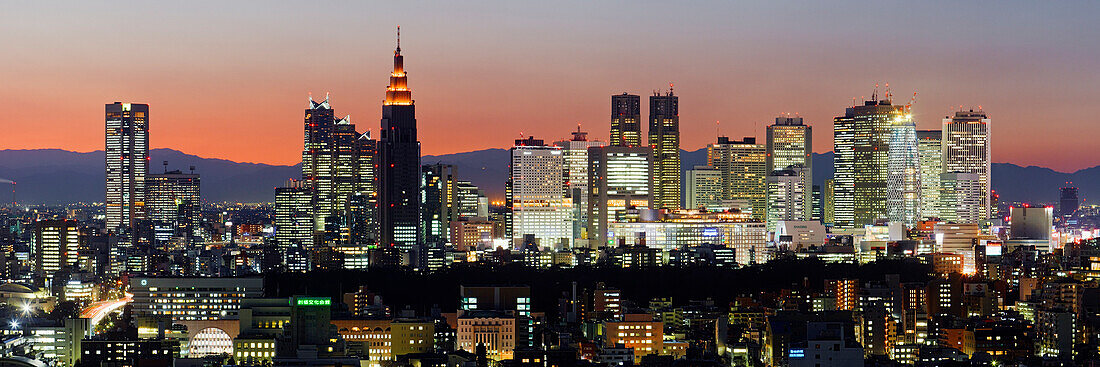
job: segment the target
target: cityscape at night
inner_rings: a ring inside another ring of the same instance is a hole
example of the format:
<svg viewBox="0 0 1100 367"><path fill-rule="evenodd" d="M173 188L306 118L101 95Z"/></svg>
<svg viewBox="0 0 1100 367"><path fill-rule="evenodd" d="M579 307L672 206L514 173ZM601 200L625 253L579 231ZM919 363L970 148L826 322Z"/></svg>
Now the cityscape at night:
<svg viewBox="0 0 1100 367"><path fill-rule="evenodd" d="M8 51L0 61L0 95L8 104L0 147L0 367L428 366L433 367L712 366L1100 366L1100 203L1100 151L1094 143L1100 114L1100 3L1083 1L958 3L922 2L546 2L201 2L117 4L109 2L0 3L0 39Z"/></svg>

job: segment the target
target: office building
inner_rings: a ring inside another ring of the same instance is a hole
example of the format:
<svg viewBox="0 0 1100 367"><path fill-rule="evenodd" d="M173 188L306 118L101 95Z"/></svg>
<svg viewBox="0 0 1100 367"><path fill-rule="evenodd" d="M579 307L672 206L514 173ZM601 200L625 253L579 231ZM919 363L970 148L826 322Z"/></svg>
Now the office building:
<svg viewBox="0 0 1100 367"><path fill-rule="evenodd" d="M258 298L263 295L264 281L262 277L212 278L185 278L181 277L167 278L134 277L130 279L129 289L133 296L133 314L135 318L169 317L174 321L237 319L241 300L247 298Z"/></svg>
<svg viewBox="0 0 1100 367"><path fill-rule="evenodd" d="M1053 224L1053 207L1028 207L1014 207L1010 208L1010 239L1046 240L1050 241Z"/></svg>
<svg viewBox="0 0 1100 367"><path fill-rule="evenodd" d="M307 247L312 247L314 243L313 193L311 188L303 184L303 181L291 180L287 186L275 189L275 242L282 247L302 246Z"/></svg>
<svg viewBox="0 0 1100 367"><path fill-rule="evenodd" d="M957 111L954 115L943 119L942 138L944 167L943 172L957 172L977 174L981 187L981 204L982 210L981 219L989 219L994 209L991 203L991 170L990 125L991 121L983 111L967 110L969 111Z"/></svg>
<svg viewBox="0 0 1100 367"><path fill-rule="evenodd" d="M634 350L634 363L641 363L642 356L664 354L664 323L660 321L654 321L652 316L648 314L626 314L623 321L611 321L603 323L607 334L605 345L610 347L620 345Z"/></svg>
<svg viewBox="0 0 1100 367"><path fill-rule="evenodd" d="M147 198L146 202L147 216L155 227L168 229L173 237L181 238L187 243L193 243L201 224L200 179L199 174L189 173L185 174L178 170L172 171L166 171L161 174L149 174L147 180Z"/></svg>
<svg viewBox="0 0 1100 367"><path fill-rule="evenodd" d="M652 183L651 176L652 150L647 147L632 147L608 146L589 148L589 185L590 195L587 208L589 220L588 230L591 248L614 246L608 237L608 224L616 221L623 216L628 208L650 208L652 204Z"/></svg>
<svg viewBox="0 0 1100 367"><path fill-rule="evenodd" d="M492 244L493 224L483 219L467 219L456 221L451 223L451 242L454 249L464 252L490 248Z"/></svg>
<svg viewBox="0 0 1100 367"><path fill-rule="evenodd" d="M653 208L679 209L681 197L681 174L680 141L678 107L678 97L674 95L670 85L670 91L665 95L655 94L650 97L650 106L649 143L653 150L653 164L652 168L653 190Z"/></svg>
<svg viewBox="0 0 1100 367"><path fill-rule="evenodd" d="M574 239L587 239L588 215L587 210L589 193L588 180L588 149L592 147L601 147L607 145L604 141L588 140L587 133L582 131L578 125L577 131L573 132L570 140L556 141L554 145L561 148L564 157L566 170L566 195L572 199L573 209L573 217Z"/></svg>
<svg viewBox="0 0 1100 367"><path fill-rule="evenodd" d="M477 186L468 181L457 181L456 185L456 191L458 198L458 218L488 217L488 203L487 198L481 189Z"/></svg>
<svg viewBox="0 0 1100 367"><path fill-rule="evenodd" d="M339 228L345 225L344 218L349 197L359 191L359 158L357 154L360 135L351 122L350 117L336 118L328 96L321 102L314 101L311 95L304 113L304 138L302 156L302 183L312 189L313 199L313 230L317 236L326 231L326 227ZM322 238L326 244L333 244L340 242L341 238L333 238L330 232L329 238Z"/></svg>
<svg viewBox="0 0 1100 367"><path fill-rule="evenodd" d="M482 347L485 351L487 359L497 361L512 359L517 345L517 318L501 312L493 311L481 311L476 310L462 313L457 319L456 338L456 347L467 352L473 353Z"/></svg>
<svg viewBox="0 0 1100 367"><path fill-rule="evenodd" d="M835 185L833 198L834 208L834 226L841 228L854 228L872 224L881 219L887 218L890 143L892 139L893 127L900 122L907 124L911 122L905 106L894 106L888 93L885 99L877 100L877 91L871 100L846 108L845 115L834 118L834 175ZM906 134L899 130L899 139L904 138ZM907 159L898 163L904 165L909 163ZM905 185L903 178L897 182ZM904 196L904 190L897 193Z"/></svg>
<svg viewBox="0 0 1100 367"><path fill-rule="evenodd" d="M105 105L106 137L106 197L105 214L107 231L117 231L119 227L136 228L136 222L145 218L146 177L149 167L148 104L115 103Z"/></svg>
<svg viewBox="0 0 1100 367"><path fill-rule="evenodd" d="M766 145L757 144L754 137L745 137L742 141L731 140L727 137L718 137L718 142L707 147L707 155L708 165L719 170L722 177L722 201L734 201L748 203L747 207L737 208L746 211L751 211L753 218L763 221L766 217L767 198L766 177L768 173L766 163Z"/></svg>
<svg viewBox="0 0 1100 367"><path fill-rule="evenodd" d="M661 214L653 210L642 210L639 214L628 220L611 223L609 227L610 236L609 243L628 246L641 245L666 252L700 244L712 244L734 249L737 262L741 264L763 263L767 261L769 250L765 249L767 231L764 223L752 220L747 214L724 212L701 212L689 210L677 211Z"/></svg>
<svg viewBox="0 0 1100 367"><path fill-rule="evenodd" d="M511 209L511 226L509 232L515 248L522 246L525 236L533 236L540 247L554 248L571 247L573 238L572 214L573 208L571 199L566 197L566 189L564 173L566 168L562 148L545 145L543 140L530 137L525 139L517 139L511 149L510 178L507 184L507 202Z"/></svg>
<svg viewBox="0 0 1100 367"><path fill-rule="evenodd" d="M804 191L809 188L808 181L810 174L802 166L790 165L786 169L773 171L767 177L767 188L768 196L766 216L768 231L774 231L776 223L780 221L803 221L810 220L811 214L807 207L810 203L809 197L810 192Z"/></svg>
<svg viewBox="0 0 1100 367"><path fill-rule="evenodd" d="M409 91L398 37L398 44L394 54L394 66L382 108L381 133L378 143L379 165L380 238L382 246L395 247L404 251L411 251L417 249L420 219L420 207L419 203L421 164L420 159L420 143L417 138L417 128L414 102Z"/></svg>
<svg viewBox="0 0 1100 367"><path fill-rule="evenodd" d="M823 182L822 197L822 209L821 222L831 227L835 224L835 179L828 179Z"/></svg>
<svg viewBox="0 0 1100 367"><path fill-rule="evenodd" d="M34 223L34 266L36 274L41 277L53 278L55 272L69 266L77 266L79 262L80 235L79 222L72 220L43 220Z"/></svg>
<svg viewBox="0 0 1100 367"><path fill-rule="evenodd" d="M459 218L459 199L457 183L457 170L454 165L438 164L422 165L422 178L423 182L421 190L422 205L421 212L422 219L420 227L423 232L421 237L427 244L444 244L451 240L449 230L451 223Z"/></svg>
<svg viewBox="0 0 1100 367"><path fill-rule="evenodd" d="M621 95L613 95L611 98L611 128L609 145L623 147L639 147L647 145L642 140L640 117L640 96L624 93Z"/></svg>
<svg viewBox="0 0 1100 367"><path fill-rule="evenodd" d="M1079 208L1080 202L1078 195L1078 188L1073 186L1068 185L1065 187L1060 188L1059 203L1059 215L1064 216L1072 216L1077 210ZM1071 182L1066 184L1072 184Z"/></svg>
<svg viewBox="0 0 1100 367"><path fill-rule="evenodd" d="M685 180L686 186L686 197L685 209L696 209L717 210L722 207L722 175L720 170L710 166L696 166L692 169L687 171Z"/></svg>
<svg viewBox="0 0 1100 367"><path fill-rule="evenodd" d="M971 173L947 172L939 175L940 188L937 195L940 201L939 216L942 220L955 223L980 223L982 218L981 211L982 186L978 175Z"/></svg>
<svg viewBox="0 0 1100 367"><path fill-rule="evenodd" d="M801 191L807 194L805 198L807 202L800 205L807 212L799 216L807 219L812 217L813 205L808 202L811 198L813 178L812 173L813 169L812 150L812 127L804 124L802 117L791 117L777 117L774 124L767 127L766 134L766 172L785 170L792 166L801 167L805 176L803 182L805 186Z"/></svg>
<svg viewBox="0 0 1100 367"><path fill-rule="evenodd" d="M931 219L940 217L939 210L941 203L939 199L940 185L940 175L943 171L942 134L941 130L916 130L920 176L920 219Z"/></svg>
<svg viewBox="0 0 1100 367"><path fill-rule="evenodd" d="M915 125L908 114L895 119L891 124L889 134L887 196L887 218L891 221L902 223L910 227L914 226L920 218L920 166Z"/></svg>

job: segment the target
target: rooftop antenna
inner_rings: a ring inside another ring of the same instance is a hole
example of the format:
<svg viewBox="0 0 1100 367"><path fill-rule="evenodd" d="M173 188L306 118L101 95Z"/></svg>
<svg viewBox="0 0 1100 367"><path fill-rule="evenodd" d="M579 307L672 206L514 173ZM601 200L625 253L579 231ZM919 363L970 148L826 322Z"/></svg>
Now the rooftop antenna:
<svg viewBox="0 0 1100 367"><path fill-rule="evenodd" d="M879 85L876 82L875 87L873 91L872 97L872 101L873 100L877 102L877 94Z"/></svg>
<svg viewBox="0 0 1100 367"><path fill-rule="evenodd" d="M396 51L399 55L400 51L400 25L397 26L397 28Z"/></svg>
<svg viewBox="0 0 1100 367"><path fill-rule="evenodd" d="M671 82L669 83L670 87L668 95L670 96L672 96L674 95L673 92L674 86L673 82Z"/></svg>
<svg viewBox="0 0 1100 367"><path fill-rule="evenodd" d="M888 102L890 99L890 90L889 83L886 83L885 86L885 98Z"/></svg>

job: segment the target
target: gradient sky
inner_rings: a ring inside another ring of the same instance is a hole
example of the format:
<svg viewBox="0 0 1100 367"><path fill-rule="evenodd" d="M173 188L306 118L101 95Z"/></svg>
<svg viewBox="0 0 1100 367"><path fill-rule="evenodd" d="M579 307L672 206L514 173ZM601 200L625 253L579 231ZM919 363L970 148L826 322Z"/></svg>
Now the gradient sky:
<svg viewBox="0 0 1100 367"><path fill-rule="evenodd" d="M645 96L674 82L680 101L682 148L694 151L714 139L718 120L722 135L763 137L763 128L779 113L798 113L815 128L815 152L831 151L832 119L856 98L870 95L875 83L889 83L902 104L918 91L914 112L920 129L935 129L953 108L982 106L993 120L993 160L1070 171L1100 164L1100 122L1100 2L1092 1L907 1L734 2L730 1L501 1L497 2L337 1L285 2L265 1L77 2L60 3L0 1L0 100L5 101L1 149L59 148L80 151L103 150L103 104L119 100L150 104L151 146L239 161L292 165L300 159L303 113L308 92L321 99L329 91L337 115L350 114L360 130L378 130L381 102L392 64L394 26L401 24L406 68L416 105L424 155L509 146L522 133L550 140L564 137L580 123L597 138L607 140L610 95L626 91Z"/></svg>

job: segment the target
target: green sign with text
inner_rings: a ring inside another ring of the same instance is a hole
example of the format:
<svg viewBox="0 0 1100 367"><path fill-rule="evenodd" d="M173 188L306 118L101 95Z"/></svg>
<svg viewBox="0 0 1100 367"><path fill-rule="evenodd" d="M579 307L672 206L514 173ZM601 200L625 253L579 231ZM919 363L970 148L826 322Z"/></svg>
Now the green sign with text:
<svg viewBox="0 0 1100 367"><path fill-rule="evenodd" d="M296 306L330 306L332 301L328 298L296 298Z"/></svg>

